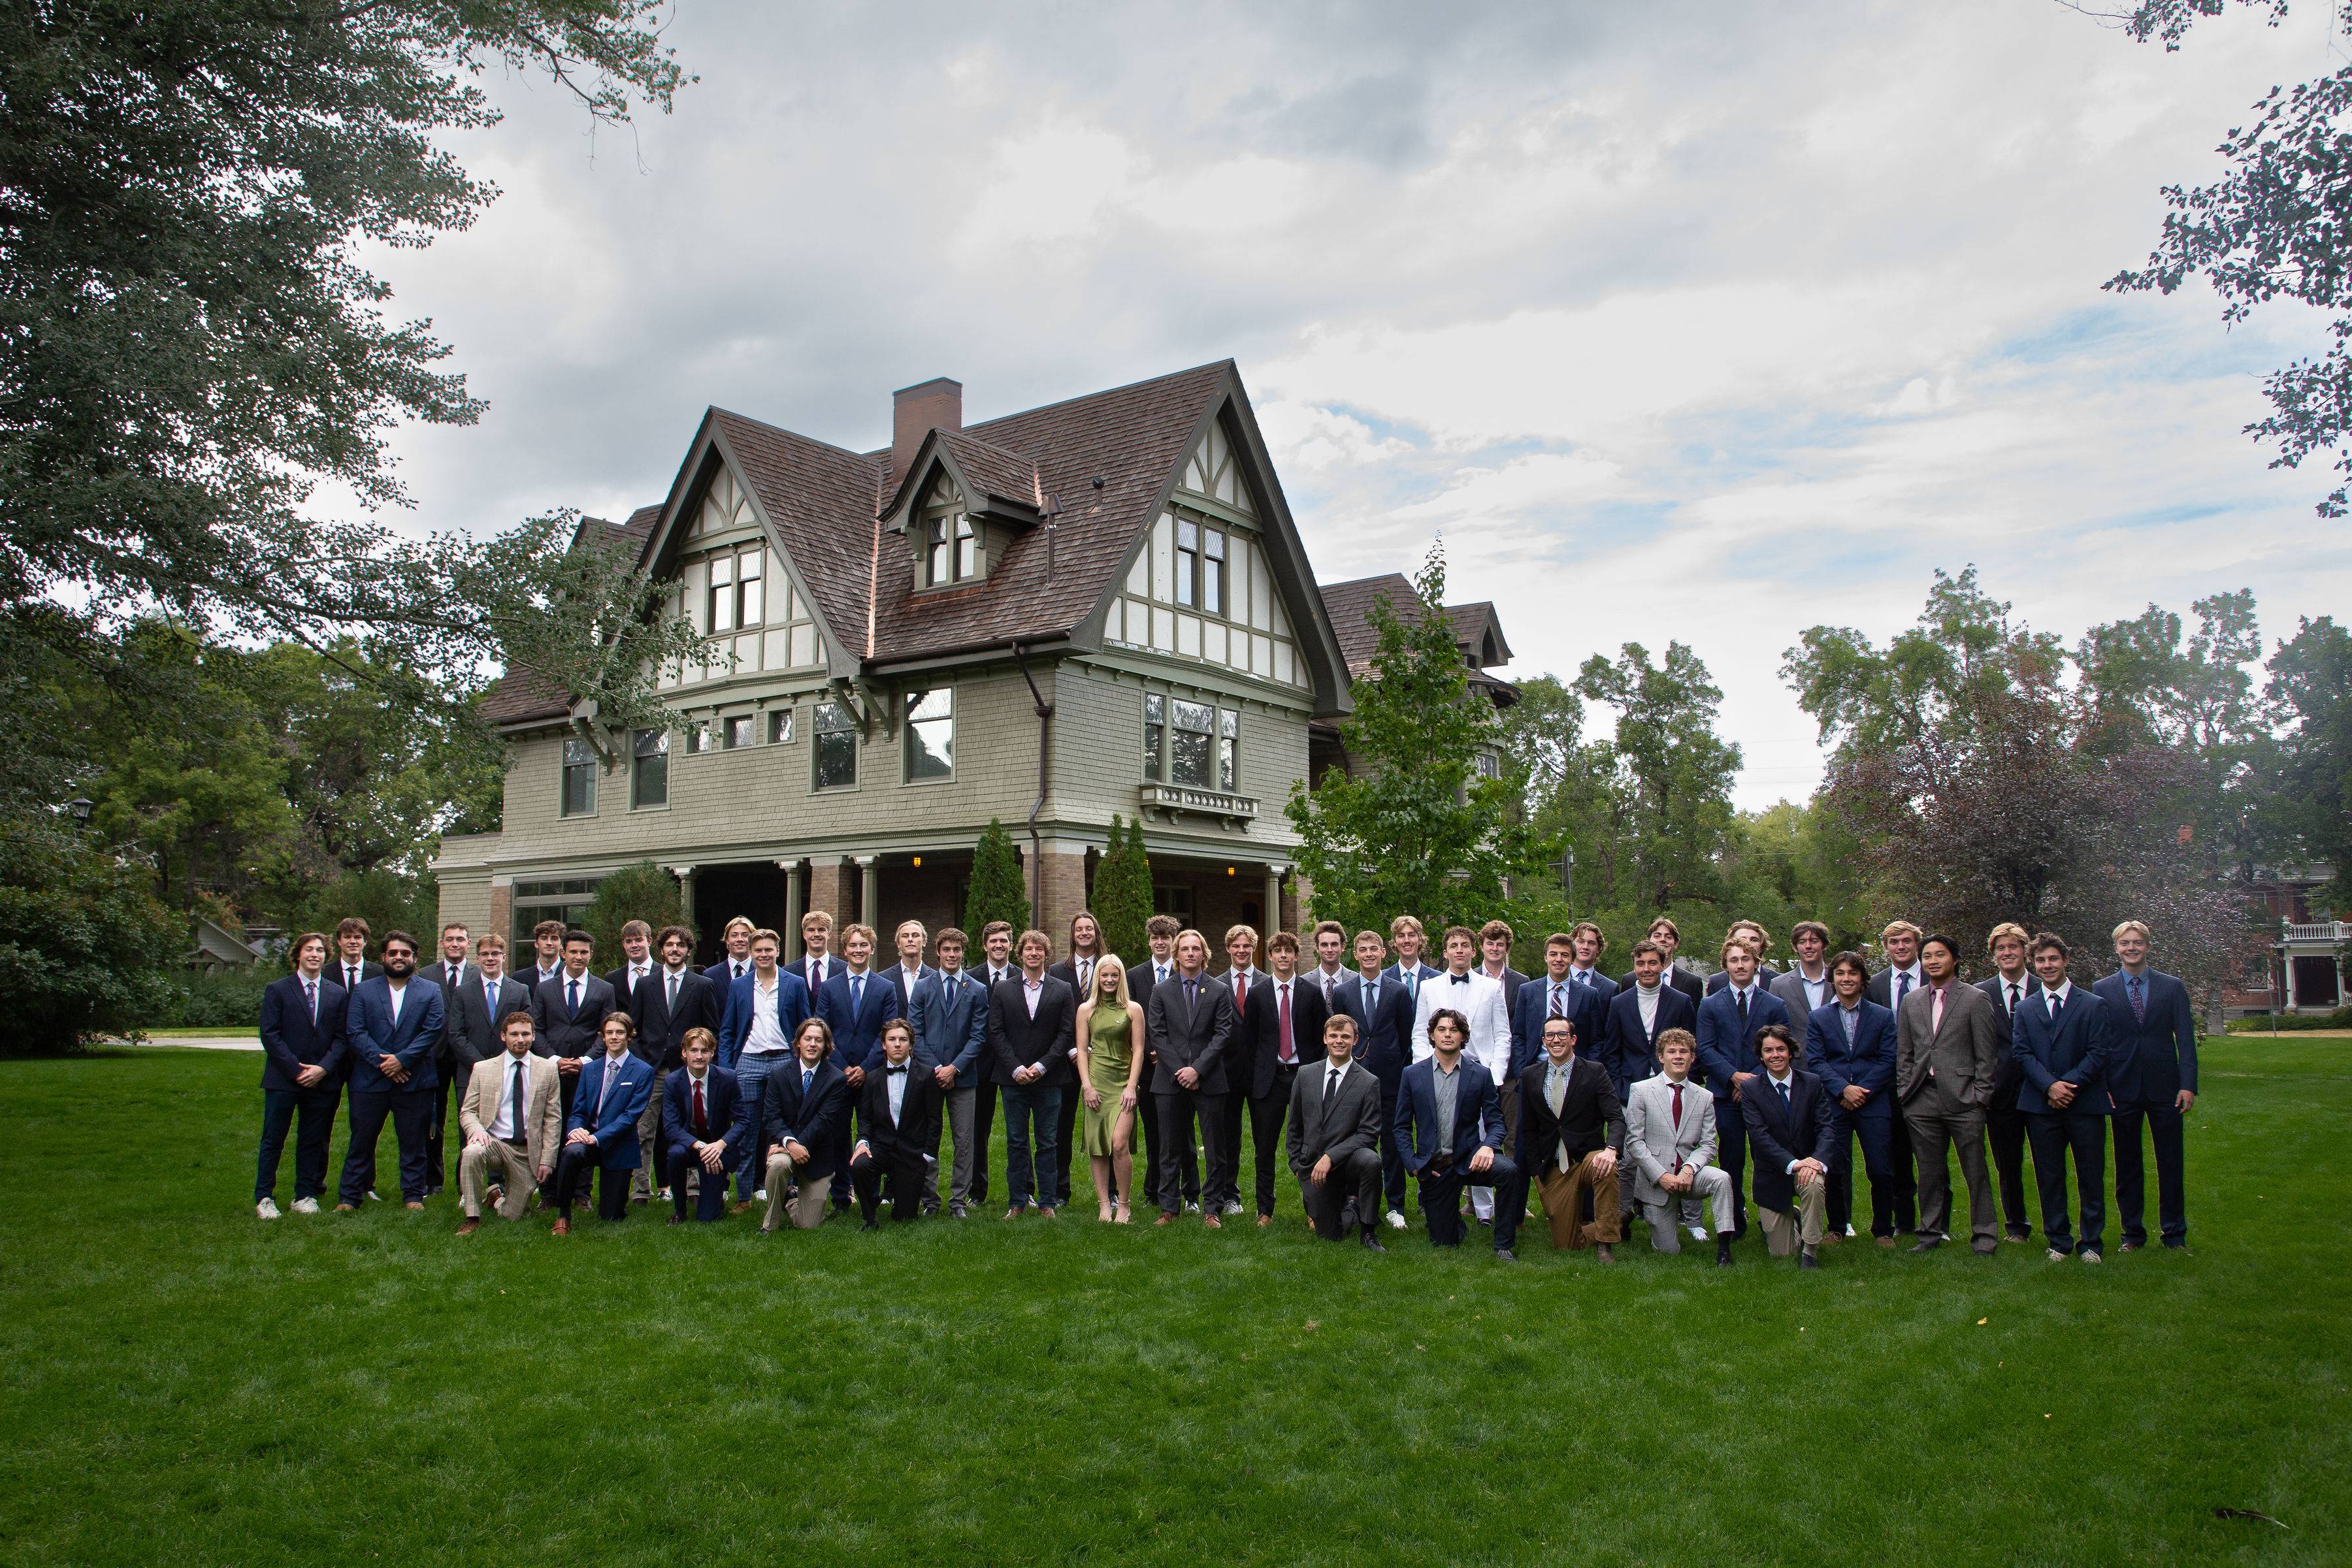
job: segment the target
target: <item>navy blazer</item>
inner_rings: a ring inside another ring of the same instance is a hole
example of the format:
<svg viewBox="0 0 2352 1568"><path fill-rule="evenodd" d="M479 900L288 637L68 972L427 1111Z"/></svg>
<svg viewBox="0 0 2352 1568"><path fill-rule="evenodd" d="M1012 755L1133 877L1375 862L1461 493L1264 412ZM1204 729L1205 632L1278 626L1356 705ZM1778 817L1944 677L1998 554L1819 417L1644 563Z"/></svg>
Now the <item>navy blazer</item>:
<svg viewBox="0 0 2352 1568"><path fill-rule="evenodd" d="M2074 1084L2077 1092L2066 1111L2109 1115L2114 1106L2104 1080L2114 1042L2112 1012L2096 993L2072 985L2054 1021L2048 994L2022 1002L2013 1018L2011 1050L2022 1073L2017 1108L2029 1113L2051 1113L2046 1091L2058 1080Z"/></svg>
<svg viewBox="0 0 2352 1568"><path fill-rule="evenodd" d="M1659 1072L1655 1053L1655 1039L1667 1029L1679 1027L1696 1032L1696 1004L1680 989L1661 982L1652 1028L1645 1033L1641 1023L1638 985L1622 987L1608 1005L1602 1047L1596 1054L1611 1072L1622 1102L1631 1086Z"/></svg>
<svg viewBox="0 0 2352 1568"><path fill-rule="evenodd" d="M1335 990L1335 1006L1355 1020L1359 1034L1354 1058L1380 1080L1384 1100L1393 1103L1405 1068L1410 1062L1414 1014L1413 1004L1401 983L1383 973L1374 1000L1367 1002L1363 977L1357 973Z"/></svg>
<svg viewBox="0 0 2352 1568"><path fill-rule="evenodd" d="M722 955L719 961L709 965L702 972L724 995L732 985L736 977L733 973L731 958ZM747 973L752 971L753 966L747 956L744 967ZM781 966L788 969L792 966Z"/></svg>
<svg viewBox="0 0 2352 1568"><path fill-rule="evenodd" d="M650 1100L656 1077L653 1067L632 1052L622 1057L618 1082L606 1100L601 1120L595 1115L611 1058L601 1050L581 1068L566 1131L584 1129L597 1139L598 1163L608 1169L635 1169L641 1163L637 1124Z"/></svg>
<svg viewBox="0 0 2352 1568"><path fill-rule="evenodd" d="M753 1021L756 970L731 983L719 1033L718 1063L733 1070ZM780 966L777 1002L778 1023L788 1048L799 1026L812 1015L808 992L796 975Z"/></svg>
<svg viewBox="0 0 2352 1568"><path fill-rule="evenodd" d="M258 1029L266 1056L261 1086L265 1091L296 1091L299 1068L318 1064L327 1073L318 1088L333 1089L346 1065L347 994L341 986L326 979L323 972L318 983L317 1020L312 1019L299 974L289 975L272 983L263 993Z"/></svg>
<svg viewBox="0 0 2352 1568"><path fill-rule="evenodd" d="M1795 1183L1787 1167L1794 1161L1811 1157L1828 1166L1838 1143L1832 1096L1819 1076L1792 1066L1790 1093L1787 1105L1759 1067L1759 1078L1741 1101L1745 1134L1750 1148L1755 1203L1779 1212L1788 1212L1795 1201Z"/></svg>
<svg viewBox="0 0 2352 1568"><path fill-rule="evenodd" d="M865 974L861 1006L853 1011L849 971L845 963L830 973L815 998L814 1012L826 1022L833 1033L835 1050L845 1065L874 1070L882 1063L881 1037L884 1026L889 1020L906 1016L893 978L870 968Z"/></svg>
<svg viewBox="0 0 2352 1568"><path fill-rule="evenodd" d="M2110 1047L2104 1076L2105 1086L2117 1105L2156 1103L2169 1106L2179 1092L2197 1090L2196 1028L2191 1000L2181 980L2152 970L2146 972L2145 1022L2134 1018L2126 992L2126 975L2121 971L2098 980L2092 988L2106 1007Z"/></svg>
<svg viewBox="0 0 2352 1568"><path fill-rule="evenodd" d="M1753 1045L1757 1034L1765 1026L1777 1023L1795 1033L1786 1005L1758 984L1752 989L1748 1028L1743 1038L1738 1023L1737 1007L1728 986L1709 995L1699 1008L1696 1032L1699 1065L1714 1099L1721 1102L1732 1099L1736 1072L1761 1073L1764 1069Z"/></svg>
<svg viewBox="0 0 2352 1568"><path fill-rule="evenodd" d="M802 1089L803 1067L796 1055L768 1073L763 1087L763 1116L771 1148L795 1140L810 1152L811 1163L798 1171L798 1180L805 1182L831 1176L846 1163L839 1140L847 1131L846 1106L851 1090L836 1054L828 1054L818 1065L804 1095ZM767 1150L754 1151L755 1169L764 1170Z"/></svg>
<svg viewBox="0 0 2352 1568"><path fill-rule="evenodd" d="M986 985L970 972L960 970L952 978L938 971L918 984L908 1016L915 1027L915 1050L918 1059L929 1067L950 1066L957 1070L957 1088L968 1087L987 1039L988 997Z"/></svg>
<svg viewBox="0 0 2352 1568"><path fill-rule="evenodd" d="M435 1056L444 1026L445 1009L439 986L412 976L405 988L398 1020L394 1020L389 983L382 976L364 982L346 1003L345 1036L351 1057L351 1081L354 1090L415 1094L437 1088ZM377 1065L381 1055L394 1055L411 1074L405 1083L397 1083L384 1076Z"/></svg>
<svg viewBox="0 0 2352 1568"><path fill-rule="evenodd" d="M579 978L580 1000L576 1013L571 1009L569 989L573 983L567 972L540 984L531 995L531 1011L538 1036L533 1053L549 1058L584 1059L603 1053L601 1028L606 1016L619 1007L611 985L602 978L587 973Z"/></svg>
<svg viewBox="0 0 2352 1568"><path fill-rule="evenodd" d="M1457 1168L1465 1167L1478 1146L1500 1150L1505 1137L1496 1087L1490 1072L1465 1058L1458 1061L1453 1153ZM1406 1068L1397 1099L1393 1123L1396 1143L1409 1170L1419 1174L1436 1157L1435 1058L1433 1054Z"/></svg>
<svg viewBox="0 0 2352 1568"><path fill-rule="evenodd" d="M737 1075L713 1064L706 1075L705 1111L709 1131L702 1141L718 1140L727 1146L723 1166L732 1166L739 1158L741 1142L751 1133ZM671 1073L663 1087L662 1142L664 1148L690 1147L697 1140L692 1128L691 1076L681 1070Z"/></svg>
<svg viewBox="0 0 2352 1568"><path fill-rule="evenodd" d="M1601 1003L1604 1014L1608 1004L1619 991L1620 987L1614 979L1603 973L1596 968L1589 972L1585 983L1587 986L1596 992ZM1571 968L1570 975L1573 981L1575 971Z"/></svg>
<svg viewBox="0 0 2352 1568"><path fill-rule="evenodd" d="M1549 1014L1551 980L1549 973L1528 978L1518 988L1517 1004L1511 1008L1511 1050L1508 1067L1515 1079L1543 1054L1542 1031ZM1607 1000L1591 987L1568 982L1566 985L1569 1015L1574 1025L1578 1058L1601 1064L1601 1041L1607 1026Z"/></svg>
<svg viewBox="0 0 2352 1568"><path fill-rule="evenodd" d="M723 995L718 984L703 973L688 968L681 973L676 1009L670 1006L667 971L658 967L629 996L626 1008L638 1031L633 1049L664 1073L683 1066L683 1038L688 1030L697 1027L709 1029L716 1038L723 1021Z"/></svg>
<svg viewBox="0 0 2352 1568"><path fill-rule="evenodd" d="M1859 1002L1854 1042L1850 1047L1845 1040L1840 1004L1833 1001L1814 1011L1808 1021L1803 1067L1819 1076L1835 1100L1851 1083L1872 1092L1857 1115L1892 1115L1894 1080L1897 1064L1896 1030L1893 1011L1865 998Z"/></svg>
<svg viewBox="0 0 2352 1568"><path fill-rule="evenodd" d="M1229 1092L1261 1099L1274 1093L1279 1059L1279 1001L1275 978L1269 973L1250 989L1253 1005L1225 1053ZM1294 1066L1321 1060L1326 1056L1322 1030L1328 1016L1319 985L1295 975L1291 983Z"/></svg>

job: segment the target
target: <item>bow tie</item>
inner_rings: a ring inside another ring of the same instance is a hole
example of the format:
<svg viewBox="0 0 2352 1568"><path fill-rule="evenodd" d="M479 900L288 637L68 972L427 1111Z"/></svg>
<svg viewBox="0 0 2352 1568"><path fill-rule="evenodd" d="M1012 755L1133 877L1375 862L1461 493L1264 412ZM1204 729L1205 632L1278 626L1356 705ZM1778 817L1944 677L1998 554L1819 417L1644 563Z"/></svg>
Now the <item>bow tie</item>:
<svg viewBox="0 0 2352 1568"><path fill-rule="evenodd" d="M1466 975L1456 975L1452 977L1452 983L1458 985L1470 984L1470 977Z"/></svg>
<svg viewBox="0 0 2352 1568"><path fill-rule="evenodd" d="M908 1071L908 1067L904 1064L887 1067L886 1070L888 1075L895 1076L903 1076Z"/></svg>

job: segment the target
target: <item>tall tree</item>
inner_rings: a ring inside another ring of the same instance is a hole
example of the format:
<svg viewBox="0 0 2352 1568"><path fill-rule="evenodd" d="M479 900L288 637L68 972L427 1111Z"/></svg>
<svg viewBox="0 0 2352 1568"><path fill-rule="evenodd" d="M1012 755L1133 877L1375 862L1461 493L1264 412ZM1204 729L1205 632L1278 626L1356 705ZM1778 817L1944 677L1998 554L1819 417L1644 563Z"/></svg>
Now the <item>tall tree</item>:
<svg viewBox="0 0 2352 1568"><path fill-rule="evenodd" d="M1139 818L1122 828L1120 817L1113 815L1109 847L1097 868L1091 906L1098 921L1106 946L1129 963L1140 963L1148 952L1147 924L1153 911L1151 874Z"/></svg>
<svg viewBox="0 0 2352 1568"><path fill-rule="evenodd" d="M1719 739L1714 729L1721 697L1700 658L1686 645L1671 641L1663 662L1655 665L1641 644L1625 643L1614 663L1596 653L1581 668L1575 686L1579 695L1616 709L1616 732L1611 744L1623 809L1620 825L1629 893L1655 910L1664 910L1680 898L1719 901L1724 889L1717 864L1727 844L1733 813L1728 792L1740 766L1740 749Z"/></svg>
<svg viewBox="0 0 2352 1568"><path fill-rule="evenodd" d="M151 894L146 870L76 837L57 824L0 817L0 1007L5 1007L10 1027L0 1035L0 1054L55 1054L74 1049L109 1033L126 1033L152 1021L169 995L161 970L136 963L141 953L180 953L187 923L165 911Z"/></svg>
<svg viewBox="0 0 2352 1568"><path fill-rule="evenodd" d="M2323 895L2339 917L2352 907L2352 635L2330 617L2301 621L2296 637L2281 644L2270 662L2269 695L2288 718L2281 746L2280 788L2271 796L2267 810L2276 840L2297 845L2331 866L2334 880Z"/></svg>
<svg viewBox="0 0 2352 1568"><path fill-rule="evenodd" d="M625 866L599 882L587 908L583 924L594 941L599 961L616 965L621 960L621 929L632 920L643 920L656 931L666 925L688 923L678 878L649 858Z"/></svg>
<svg viewBox="0 0 2352 1568"><path fill-rule="evenodd" d="M999 818L992 817L975 845L973 869L968 891L964 925L977 949L986 925L1001 920L1012 925L1016 932L1029 926L1034 911L1014 843Z"/></svg>

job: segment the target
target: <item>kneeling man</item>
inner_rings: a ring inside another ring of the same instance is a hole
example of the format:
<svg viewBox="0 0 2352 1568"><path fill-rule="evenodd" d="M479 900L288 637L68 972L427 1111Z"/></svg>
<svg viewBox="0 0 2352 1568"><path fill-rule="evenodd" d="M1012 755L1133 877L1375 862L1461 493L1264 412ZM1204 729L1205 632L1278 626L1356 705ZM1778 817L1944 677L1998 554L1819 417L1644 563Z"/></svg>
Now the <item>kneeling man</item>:
<svg viewBox="0 0 2352 1568"><path fill-rule="evenodd" d="M1380 1150L1381 1092L1378 1078L1352 1062L1357 1035L1355 1020L1345 1012L1331 1015L1322 1028L1326 1059L1299 1068L1291 1084L1286 1137L1288 1163L1300 1184L1302 1205L1316 1233L1329 1240L1343 1240L1352 1217L1366 1249L1385 1252L1375 1233L1381 1215L1381 1159Z"/></svg>
<svg viewBox="0 0 2352 1568"><path fill-rule="evenodd" d="M1432 1054L1404 1069L1398 1097L1394 1131L1408 1168L1418 1177L1420 1204L1433 1246L1458 1247L1464 1234L1459 1203L1463 1188L1475 1184L1494 1188L1493 1246L1497 1260L1516 1261L1512 1247L1526 1200L1526 1184L1517 1165L1501 1152L1504 1132L1494 1077L1486 1067L1474 1063L1465 1069L1463 1054L1471 1032L1467 1016L1452 1008L1439 1008L1425 1016L1426 1035Z"/></svg>
<svg viewBox="0 0 2352 1568"><path fill-rule="evenodd" d="M562 1131L559 1075L553 1059L532 1054L537 1033L530 1012L520 1009L507 1015L500 1025L501 1055L474 1063L458 1115L465 1145L458 1161L463 1219L458 1235L478 1231L486 1196L491 1196L502 1219L522 1219L530 1197L551 1175Z"/></svg>
<svg viewBox="0 0 2352 1568"><path fill-rule="evenodd" d="M930 1152L938 1144L945 1093L935 1078L913 1062L913 1025L906 1018L893 1018L883 1026L883 1070L866 1075L857 1106L858 1139L849 1160L849 1176L862 1215L861 1230L879 1229L877 1215L887 1181L894 1222L918 1218L923 1198L932 1191L935 1158Z"/></svg>
<svg viewBox="0 0 2352 1568"><path fill-rule="evenodd" d="M697 1187L695 1219L704 1222L718 1221L726 1212L725 1172L740 1163L739 1147L750 1131L737 1075L714 1065L718 1038L710 1029L698 1026L686 1030L681 1042L682 1068L669 1074L662 1094L659 1182L667 1187L674 1202L673 1225L686 1222L689 1185Z"/></svg>
<svg viewBox="0 0 2352 1568"><path fill-rule="evenodd" d="M1519 1078L1517 1162L1523 1170L1536 1173L1541 1203L1555 1250L1580 1250L1595 1246L1600 1263L1613 1263L1612 1247L1620 1238L1619 1160L1625 1135L1624 1116L1608 1071L1597 1062L1577 1055L1577 1025L1573 1016L1555 1016L1544 1018L1541 1036L1542 1058L1528 1066ZM1592 1218L1581 1217L1589 1198Z"/></svg>
<svg viewBox="0 0 2352 1568"><path fill-rule="evenodd" d="M1754 1046L1764 1070L1740 1086L1746 1131L1755 1156L1754 1184L1755 1204L1770 1256L1782 1257L1800 1251L1800 1268L1817 1268L1816 1250L1822 1240L1828 1165L1840 1142L1830 1095L1819 1077L1794 1066L1794 1037L1790 1028L1774 1023L1759 1030Z"/></svg>
<svg viewBox="0 0 2352 1568"><path fill-rule="evenodd" d="M1730 1234L1734 1222L1730 1177L1717 1163L1717 1135L1710 1093L1687 1079L1696 1055L1696 1038L1688 1029L1672 1028L1659 1034L1655 1053L1662 1072L1631 1086L1626 1110L1625 1152L1636 1168L1635 1192L1655 1250L1671 1254L1681 1251L1675 1223L1680 1201L1693 1196L1706 1200L1717 1245L1717 1263L1727 1267L1733 1262Z"/></svg>
<svg viewBox="0 0 2352 1568"><path fill-rule="evenodd" d="M558 1160L555 1184L558 1208L551 1234L569 1235L571 1208L593 1175L597 1184L597 1209L600 1219L615 1222L626 1217L630 1174L641 1162L637 1126L654 1086L654 1068L631 1051L635 1027L627 1013L611 1012L604 1016L599 1031L604 1053L589 1060L580 1072L565 1142Z"/></svg>
<svg viewBox="0 0 2352 1568"><path fill-rule="evenodd" d="M762 1153L767 1205L761 1226L762 1234L773 1233L788 1221L794 1229L814 1229L826 1216L830 1179L841 1160L834 1131L838 1124L837 1109L850 1093L844 1068L834 1058L831 1028L824 1018L812 1016L799 1023L791 1040L794 1058L785 1068L771 1071L764 1083L761 1124L778 1136Z"/></svg>

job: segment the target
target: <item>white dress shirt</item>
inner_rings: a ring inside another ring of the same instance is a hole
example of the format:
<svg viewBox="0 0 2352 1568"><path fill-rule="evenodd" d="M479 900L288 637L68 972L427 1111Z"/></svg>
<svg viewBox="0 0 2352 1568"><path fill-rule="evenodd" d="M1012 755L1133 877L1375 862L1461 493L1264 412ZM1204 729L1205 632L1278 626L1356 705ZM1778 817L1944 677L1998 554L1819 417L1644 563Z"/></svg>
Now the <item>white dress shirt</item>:
<svg viewBox="0 0 2352 1568"><path fill-rule="evenodd" d="M1475 970L1458 977L1449 972L1422 980L1418 994L1412 1039L1412 1059L1416 1062L1429 1056L1428 1020L1437 1010L1449 1009L1460 1012L1469 1020L1470 1034L1463 1057L1485 1068L1498 1086L1507 1075L1510 1046L1510 1028L1501 983Z"/></svg>
<svg viewBox="0 0 2352 1568"><path fill-rule="evenodd" d="M2073 989L2071 979L2062 981L2054 989L2045 987L2042 993L2047 1004L2049 1016L2054 1021Z"/></svg>
<svg viewBox="0 0 2352 1568"><path fill-rule="evenodd" d="M741 1053L749 1055L782 1054L791 1049L791 1043L782 1032L779 1007L781 971L775 983L764 983L754 973L752 1019Z"/></svg>
<svg viewBox="0 0 2352 1568"><path fill-rule="evenodd" d="M515 1058L509 1052L494 1115L485 1131L491 1139L508 1142L520 1141L524 1136L523 1131L513 1124L512 1107L517 1095L517 1080L520 1076L522 1099L527 1107L530 1094L528 1069L529 1057Z"/></svg>

